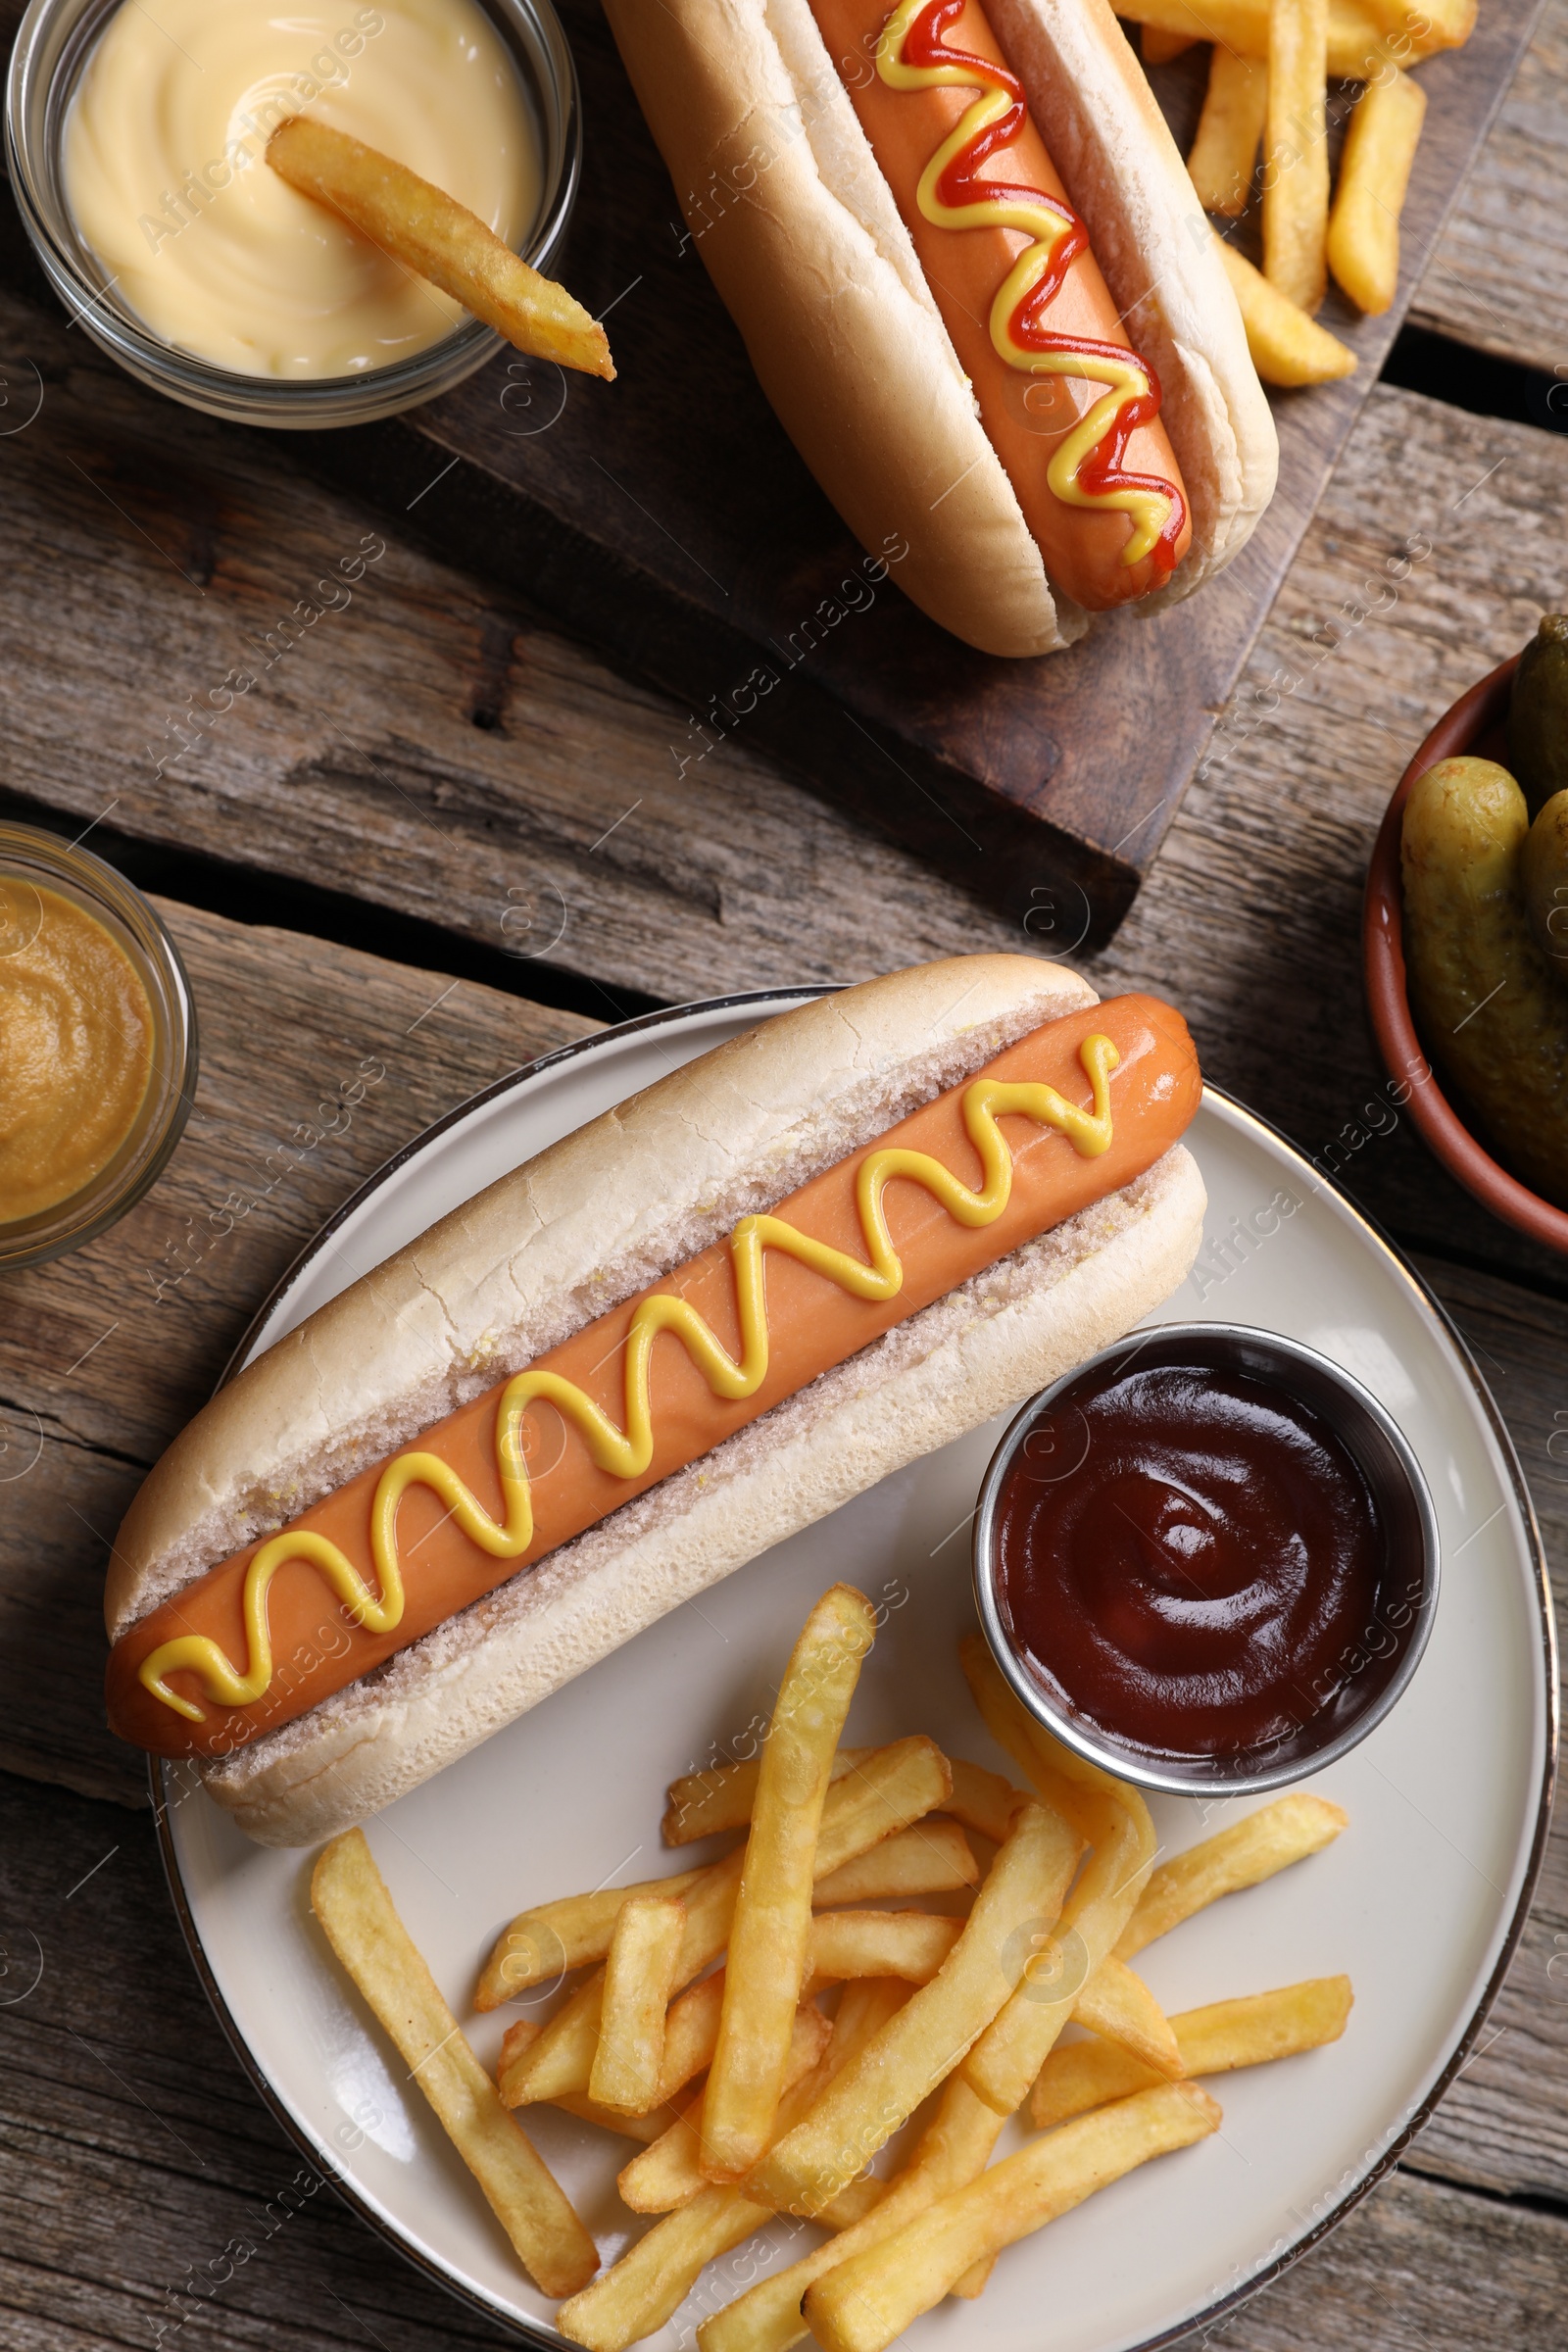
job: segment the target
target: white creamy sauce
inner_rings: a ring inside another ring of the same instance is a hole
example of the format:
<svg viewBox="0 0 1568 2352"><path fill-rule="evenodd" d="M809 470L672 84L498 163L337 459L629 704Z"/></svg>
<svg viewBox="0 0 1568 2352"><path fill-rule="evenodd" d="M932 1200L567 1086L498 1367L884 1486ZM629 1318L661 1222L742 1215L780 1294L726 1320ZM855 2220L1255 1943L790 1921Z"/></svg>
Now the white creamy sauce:
<svg viewBox="0 0 1568 2352"><path fill-rule="evenodd" d="M384 254L337 216L286 184L264 161L267 136L287 116L304 111L392 157L455 197L514 246L527 231L538 210L542 181L538 134L512 56L475 0L328 0L328 6L270 10L260 0L122 0L91 55L70 107L63 151L65 196L80 232L114 281L114 295L170 344L240 374L314 379L378 368L440 341L464 315L459 305Z"/></svg>

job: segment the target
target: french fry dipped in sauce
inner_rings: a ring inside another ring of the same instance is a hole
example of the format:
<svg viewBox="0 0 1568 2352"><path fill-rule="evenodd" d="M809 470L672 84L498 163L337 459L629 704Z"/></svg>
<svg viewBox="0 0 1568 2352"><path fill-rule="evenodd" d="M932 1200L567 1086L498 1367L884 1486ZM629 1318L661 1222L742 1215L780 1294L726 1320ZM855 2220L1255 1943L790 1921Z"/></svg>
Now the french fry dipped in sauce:
<svg viewBox="0 0 1568 2352"><path fill-rule="evenodd" d="M469 210L401 164L325 123L298 114L277 127L266 148L268 165L300 193L333 210L400 265L440 288L526 354L612 381L615 374L605 330L565 289L535 270Z"/></svg>

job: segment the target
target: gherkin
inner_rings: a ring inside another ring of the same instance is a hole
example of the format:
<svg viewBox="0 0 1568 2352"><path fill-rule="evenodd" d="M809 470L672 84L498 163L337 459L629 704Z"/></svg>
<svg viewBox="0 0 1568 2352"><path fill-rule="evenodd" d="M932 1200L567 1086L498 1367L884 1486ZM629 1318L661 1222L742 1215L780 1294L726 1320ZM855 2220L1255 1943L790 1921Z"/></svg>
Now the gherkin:
<svg viewBox="0 0 1568 2352"><path fill-rule="evenodd" d="M1504 1166L1544 1199L1568 1208L1568 989L1538 950L1527 919L1519 879L1520 851L1529 830L1524 796L1508 771L1483 759L1446 760L1418 779L1405 806L1401 842L1405 952L1410 1000L1424 1046L1477 1135Z"/></svg>
<svg viewBox="0 0 1568 2352"><path fill-rule="evenodd" d="M1536 815L1522 849L1520 874L1527 914L1536 943L1555 973L1568 985L1568 793L1567 789L1554 795Z"/></svg>
<svg viewBox="0 0 1568 2352"><path fill-rule="evenodd" d="M1507 725L1508 762L1523 790L1532 821L1552 796L1568 787L1568 613L1547 613L1542 617L1536 638L1524 649L1512 688Z"/></svg>

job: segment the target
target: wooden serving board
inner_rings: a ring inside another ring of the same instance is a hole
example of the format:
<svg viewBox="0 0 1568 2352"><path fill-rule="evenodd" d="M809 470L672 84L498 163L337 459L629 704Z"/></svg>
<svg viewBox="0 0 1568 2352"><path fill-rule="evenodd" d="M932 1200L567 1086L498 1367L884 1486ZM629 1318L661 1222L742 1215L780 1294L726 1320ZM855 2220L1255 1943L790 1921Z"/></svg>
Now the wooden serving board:
<svg viewBox="0 0 1568 2352"><path fill-rule="evenodd" d="M611 388L507 356L442 401L388 424L315 438L305 462L340 486L349 482L465 564L487 572L688 706L668 747L672 775L699 771L714 742L738 739L781 759L808 784L919 853L951 879L1054 946L1100 945L1119 923L1152 860L1401 318L1407 300L1531 31L1538 0L1486 0L1471 44L1420 69L1430 107L1407 208L1400 301L1383 319L1361 319L1334 293L1322 316L1361 359L1348 382L1277 398L1281 481L1270 512L1231 572L1189 603L1156 618L1111 615L1073 651L1020 663L979 655L934 627L866 564L778 427L710 284L594 0L561 0L582 82L587 156L564 274L594 312L608 315L619 378ZM1204 51L1160 73L1160 93L1184 146L1201 95Z"/></svg>

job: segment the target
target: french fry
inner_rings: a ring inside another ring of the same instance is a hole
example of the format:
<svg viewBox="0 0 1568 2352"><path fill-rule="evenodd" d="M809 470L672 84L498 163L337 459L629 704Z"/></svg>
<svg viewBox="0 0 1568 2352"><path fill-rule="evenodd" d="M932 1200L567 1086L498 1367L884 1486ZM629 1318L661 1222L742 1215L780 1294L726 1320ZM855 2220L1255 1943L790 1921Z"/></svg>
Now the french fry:
<svg viewBox="0 0 1568 2352"><path fill-rule="evenodd" d="M1190 36L1166 31L1157 26L1146 25L1142 30L1141 53L1146 67L1159 66L1171 61L1194 45Z"/></svg>
<svg viewBox="0 0 1568 2352"><path fill-rule="evenodd" d="M936 1816L896 1834L855 1860L815 1881L812 1900L817 1910L834 1905L853 1904L958 1890L978 1885L980 1871L958 1822Z"/></svg>
<svg viewBox="0 0 1568 2352"><path fill-rule="evenodd" d="M684 1936L685 1909L683 1898L650 1894L632 1898L620 1910L606 1964L600 2031L590 2073L589 2097L596 2104L625 2113L643 2113L659 2103L663 2065L666 2016Z"/></svg>
<svg viewBox="0 0 1568 2352"><path fill-rule="evenodd" d="M1382 23L1366 0L1329 0L1327 70L1332 77L1364 81L1393 67L1410 66L1441 50L1462 44L1474 20L1473 0L1445 0L1438 8L1416 0L1388 0L1387 22ZM1267 61L1269 0L1118 0L1118 13L1145 25L1154 25L1196 40L1215 41L1242 55Z"/></svg>
<svg viewBox="0 0 1568 2352"><path fill-rule="evenodd" d="M917 1912L851 1911L820 1916L812 1921L808 1946L808 1975L830 1983L856 1979L897 1978L920 1986L932 1981L957 1941L963 1925L960 1920Z"/></svg>
<svg viewBox="0 0 1568 2352"><path fill-rule="evenodd" d="M1326 1846L1348 1826L1348 1815L1338 1804L1307 1791L1284 1795L1155 1868L1115 1949L1117 1959L1129 1961L1152 1942L1223 1896L1255 1885Z"/></svg>
<svg viewBox="0 0 1568 2352"><path fill-rule="evenodd" d="M1235 219L1246 210L1264 126L1267 93L1267 67L1259 60L1243 57L1218 44L1213 47L1205 98L1187 167L1200 202L1206 211Z"/></svg>
<svg viewBox="0 0 1568 2352"><path fill-rule="evenodd" d="M1170 2021L1187 2074L1193 2077L1212 2075L1294 2055L1338 2039L1344 2031L1353 1999L1349 1979L1339 1975L1185 2012ZM1031 2096L1030 2119L1046 2130L1096 2107L1153 2085L1158 2079L1116 2044L1097 2039L1057 2047L1049 2056Z"/></svg>
<svg viewBox="0 0 1568 2352"><path fill-rule="evenodd" d="M1184 2082L1145 2091L1054 2131L1000 2162L967 2186L950 2194L876 2246L837 2264L808 2289L804 2317L824 2352L881 2352L974 2265L1044 2226L1137 2166L1206 2136L1218 2127L1221 2111L1211 2096Z"/></svg>
<svg viewBox="0 0 1568 2352"><path fill-rule="evenodd" d="M1240 306L1250 357L1261 382L1282 387L1303 386L1334 380L1353 372L1357 364L1353 353L1283 294L1227 242L1220 240L1221 259Z"/></svg>
<svg viewBox="0 0 1568 2352"><path fill-rule="evenodd" d="M859 1982L848 1987L832 2025L809 2003L798 2012L784 2086L787 2092L832 2049L823 2082L849 2062L908 1997L907 1986L893 1980ZM699 2093L664 2136L627 2164L616 2180L623 2202L636 2212L670 2212L707 2184L699 2169L703 2097ZM868 2207L863 2183L856 2180L844 2193L846 2218L858 2219ZM832 2213L825 2217L829 2226L838 2226Z"/></svg>
<svg viewBox="0 0 1568 2352"><path fill-rule="evenodd" d="M533 2048L502 2078L502 2095L507 2106L587 2093L602 2021L605 1974L602 1968L580 1985L551 2019ZM675 1985L684 1985L715 1958L727 1943L745 1852L739 1850L695 1875L681 1898L685 1912L681 1946L674 1973ZM661 2096L671 2095L662 2079Z"/></svg>
<svg viewBox="0 0 1568 2352"><path fill-rule="evenodd" d="M1270 283L1310 316L1319 308L1326 288L1326 243L1330 191L1326 122L1328 0L1270 0L1262 194L1263 273Z"/></svg>
<svg viewBox="0 0 1568 2352"><path fill-rule="evenodd" d="M330 1841L317 1860L311 1882L311 1904L337 1958L399 2051L461 2157L477 2181L530 2278L548 2295L565 2295L583 2286L599 2267L594 2243L564 2192L497 2094L496 2086L481 2067L392 1903L362 1830L355 1829Z"/></svg>
<svg viewBox="0 0 1568 2352"><path fill-rule="evenodd" d="M908 2164L892 2180L875 2211L782 2271L763 2278L698 2328L699 2352L785 2352L808 2333L799 2307L808 2286L833 2267L895 2232L954 2189L963 2186L985 2171L1004 2121L972 2093L956 2073L945 2083L935 2118L926 2129Z"/></svg>
<svg viewBox="0 0 1568 2352"><path fill-rule="evenodd" d="M677 2119L677 2110L667 2102L644 2114L630 2115L599 2106L589 2098L573 2094L568 2094L551 2103L563 2111L611 2132L639 2141L646 2145L653 2144Z"/></svg>
<svg viewBox="0 0 1568 2352"><path fill-rule="evenodd" d="M640 2140L645 2146L655 2141L677 2120L677 2110L668 2102L640 2115L628 2115L598 2106L588 2097L569 2094L553 2103L563 2110L618 2135ZM515 2065L543 2030L537 2022L517 2019L509 2026L504 2036L497 2077L505 2074L509 2065Z"/></svg>
<svg viewBox="0 0 1568 2352"><path fill-rule="evenodd" d="M999 1847L1005 1839L1013 1808L1025 1799L1024 1792L1013 1787L1004 1776L956 1757L949 1759L953 1780L952 1793L943 1809L968 1829L988 1838Z"/></svg>
<svg viewBox="0 0 1568 2352"><path fill-rule="evenodd" d="M669 1785L662 1832L664 1843L675 1847L720 1832L749 1826L760 1760L749 1760L687 1774ZM1022 1797L1002 1776L956 1757L947 1761L952 1786L942 1810L998 1844L1004 1840L1011 1806ZM833 1783L860 1771L890 1750L840 1747L835 1755L831 1775ZM583 1958L603 1957L602 1953L584 1951ZM937 1891L928 1886L907 1891Z"/></svg>
<svg viewBox="0 0 1568 2352"><path fill-rule="evenodd" d="M1112 1948L1133 1911L1156 1847L1153 1827L1143 1798L1129 1788L1123 1801L1103 1800L1103 1822L1080 1880L1065 1900L1055 1934L1039 1936L1022 1971L1022 1982L964 2060L964 2075L973 2089L1005 2116L1019 2107L1092 1976Z"/></svg>
<svg viewBox="0 0 1568 2352"><path fill-rule="evenodd" d="M661 1831L664 1845L679 1846L712 1835L749 1827L760 1763L760 1757L692 1771L669 1784ZM835 1754L830 1777L836 1782L877 1751L869 1749L840 1747Z"/></svg>
<svg viewBox="0 0 1568 2352"><path fill-rule="evenodd" d="M975 2300L983 2293L998 2257L990 2255L981 2258L967 2268L953 2283L948 2292L960 2299Z"/></svg>
<svg viewBox="0 0 1568 2352"><path fill-rule="evenodd" d="M525 1990L584 1965L606 1959L620 1907L638 1895L680 1896L704 1875L697 1869L641 1884L561 1898L519 1913L500 1936L482 1971L474 2000L475 2009L486 2013Z"/></svg>
<svg viewBox="0 0 1568 2352"><path fill-rule="evenodd" d="M587 2096L599 2035L606 1977L602 1968L570 1996L530 2043L513 2043L514 2057L501 2063L498 2084L503 2103L511 2110L527 2103L559 2101L565 2096Z"/></svg>
<svg viewBox="0 0 1568 2352"><path fill-rule="evenodd" d="M401 266L441 289L525 353L612 381L614 371L605 331L570 294L525 263L474 214L399 163L311 117L297 115L279 124L268 141L267 162L294 188L339 214Z"/></svg>
<svg viewBox="0 0 1568 2352"><path fill-rule="evenodd" d="M987 1727L1033 1780L1046 1801L1072 1820L1094 1847L1081 1877L1063 1904L1056 1933L1037 1935L1013 1995L967 2054L962 2070L971 2087L1004 2116L1019 2107L1089 1981L1115 1945L1135 1909L1152 1864L1156 1839L1147 1805L1138 1791L1065 1749L1023 1711L982 1640L971 1635L960 1645L960 1663Z"/></svg>
<svg viewBox="0 0 1568 2352"><path fill-rule="evenodd" d="M625 2346L658 2329L677 2309L707 2262L749 2237L770 2218L769 2211L732 2184L706 2184L676 2210L663 2216L612 2270L559 2310L556 2324L566 2336L596 2352L624 2352ZM860 2032L886 2013L887 1991L878 2000L869 1987L853 1987L858 1999L836 2020L828 2048L818 2065L782 2094L774 2121L785 2131L815 2102L841 2063L852 2062L861 2046Z"/></svg>
<svg viewBox="0 0 1568 2352"><path fill-rule="evenodd" d="M1073 2021L1124 2049L1159 2079L1179 2081L1187 2071L1170 2022L1144 1982L1122 1962L1108 1955L1097 1967L1082 1989L1072 2011Z"/></svg>
<svg viewBox="0 0 1568 2352"><path fill-rule="evenodd" d="M1397 288L1399 262L1399 220L1426 109L1426 93L1405 74L1395 73L1385 80L1369 83L1353 108L1341 160L1339 182L1328 230L1327 259L1336 280L1364 313L1378 315L1391 308Z"/></svg>
<svg viewBox="0 0 1568 2352"><path fill-rule="evenodd" d="M1063 1747L1029 1717L1010 1690L980 1635L971 1633L958 1642L959 1661L977 1709L991 1737L1013 1759L1038 1796L1070 1821L1087 1843L1104 1829L1102 1802L1106 1797L1120 1803L1124 1783Z"/></svg>
<svg viewBox="0 0 1568 2352"><path fill-rule="evenodd" d="M815 1870L825 1877L920 1819L951 1796L952 1775L946 1759L930 1739L914 1735L868 1753L863 1764L829 1788L816 1845ZM587 2094L602 2007L603 1971L580 1985L546 2026L537 2043L501 2077L502 2097L508 2106ZM745 1850L740 1849L683 1879L686 1922L675 1984L689 1984L727 1945ZM679 2086L666 2072L660 2095L668 2099ZM716 2046L716 2038L699 2064L708 2065ZM672 2050L673 2013L665 2049ZM722 2002L722 1989L705 1997Z"/></svg>
<svg viewBox="0 0 1568 2352"><path fill-rule="evenodd" d="M664 2215L605 2274L560 2307L554 2323L564 2335L593 2352L624 2352L627 2346L659 2330L676 2311L706 2265L755 2234L771 2217L769 2210L747 2199L735 2187L709 2185L675 2211Z"/></svg>
<svg viewBox="0 0 1568 2352"><path fill-rule="evenodd" d="M622 2201L634 2212L661 2213L674 2210L708 2184L700 2169L703 2118L707 2092L698 2091L661 2138L628 2163L616 2179ZM789 2089L819 2063L832 2037L833 2026L820 2010L808 2001L797 2011L784 2071L783 2089Z"/></svg>
<svg viewBox="0 0 1568 2352"><path fill-rule="evenodd" d="M704 2106L702 2166L710 2181L739 2180L768 2146L806 1969L818 1834L836 1747L863 1663L876 1636L870 1603L851 1587L835 1586L812 1608L785 1670L763 1750L727 1953L725 1994Z"/></svg>
<svg viewBox="0 0 1568 2352"><path fill-rule="evenodd" d="M711 2063L723 1994L723 1975L720 1971L687 1989L671 2005L666 2016L664 2055L660 2090L662 2100L669 2101Z"/></svg>
<svg viewBox="0 0 1568 2352"><path fill-rule="evenodd" d="M949 1806L954 1785L952 1768L934 1740L915 1734L874 1749L853 1751L856 1760L847 1772L831 1781L823 1808L814 1864L814 1879L821 1880L935 1811ZM739 1866L744 1851L710 1869Z"/></svg>
<svg viewBox="0 0 1568 2352"><path fill-rule="evenodd" d="M1033 1939L1054 1923L1078 1857L1079 1838L1053 1810L1027 1803L1014 1813L1011 1831L982 1886L956 1943L932 1983L921 1987L832 2084L803 2123L777 2140L749 2180L749 2192L776 2208L813 2215L856 2176L959 2061L1008 1998L1031 1953Z"/></svg>

